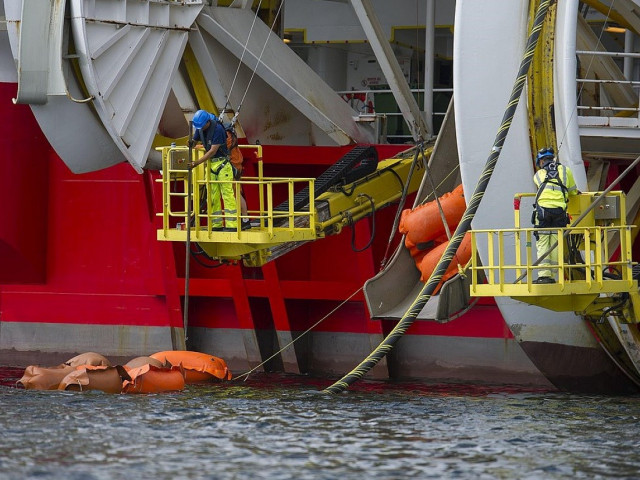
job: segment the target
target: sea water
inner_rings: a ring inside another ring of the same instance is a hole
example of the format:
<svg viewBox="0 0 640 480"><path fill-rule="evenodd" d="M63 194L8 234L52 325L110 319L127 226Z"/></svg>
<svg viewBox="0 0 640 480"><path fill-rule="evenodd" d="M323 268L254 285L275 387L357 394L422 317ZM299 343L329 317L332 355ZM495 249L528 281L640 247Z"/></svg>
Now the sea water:
<svg viewBox="0 0 640 480"><path fill-rule="evenodd" d="M300 479L511 478L534 479L573 478L640 478L640 397L587 396L518 388L361 382L345 393L336 395L320 393L331 382L278 375L258 375L243 382L190 386L180 393L145 395L116 395L93 392L28 391L11 387L22 371L5 370L0 385L0 479L8 479Z"/></svg>

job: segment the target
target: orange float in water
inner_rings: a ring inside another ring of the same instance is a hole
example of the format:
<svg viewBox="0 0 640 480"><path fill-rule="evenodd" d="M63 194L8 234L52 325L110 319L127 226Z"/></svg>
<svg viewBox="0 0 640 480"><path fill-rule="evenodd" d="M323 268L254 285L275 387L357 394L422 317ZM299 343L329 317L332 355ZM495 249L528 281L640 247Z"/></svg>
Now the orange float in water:
<svg viewBox="0 0 640 480"><path fill-rule="evenodd" d="M84 391L91 390L97 390L109 393L120 393L122 390L123 381L131 379L123 366L99 366L85 365L76 368L61 380L58 390Z"/></svg>
<svg viewBox="0 0 640 480"><path fill-rule="evenodd" d="M57 390L60 383L69 373L75 371L75 367L63 364L55 367L42 367L34 365L27 366L21 379L17 381L26 389L43 390Z"/></svg>
<svg viewBox="0 0 640 480"><path fill-rule="evenodd" d="M152 354L151 357L163 363L169 363L175 366L181 364L185 371L185 380L187 384L212 381L216 379L221 380L230 380L232 376L224 360L220 358L205 353L192 351L163 351Z"/></svg>
<svg viewBox="0 0 640 480"><path fill-rule="evenodd" d="M185 384L216 380L231 380L231 375L224 360L205 353L189 351L163 351L150 356L136 357L123 366L111 366L109 360L97 353L89 352L76 356L63 364L55 367L30 366L26 368L22 378L17 382L27 389L50 390L72 390L77 391L98 390L110 393L154 393L183 390Z"/></svg>
<svg viewBox="0 0 640 480"><path fill-rule="evenodd" d="M125 367L131 380L124 380L122 384L122 393L155 393L184 390L185 382L183 369L179 367L158 367L150 364L146 364L135 368Z"/></svg>
<svg viewBox="0 0 640 480"><path fill-rule="evenodd" d="M98 353L92 352L85 352L74 357L70 359L63 364L74 367L87 365L94 366L111 366L111 362L107 358L102 355Z"/></svg>

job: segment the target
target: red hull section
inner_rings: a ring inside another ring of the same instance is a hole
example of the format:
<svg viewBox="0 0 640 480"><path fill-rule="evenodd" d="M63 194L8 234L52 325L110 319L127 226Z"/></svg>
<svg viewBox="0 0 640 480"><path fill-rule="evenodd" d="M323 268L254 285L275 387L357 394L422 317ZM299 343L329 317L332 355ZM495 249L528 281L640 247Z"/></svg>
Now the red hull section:
<svg viewBox="0 0 640 480"><path fill-rule="evenodd" d="M185 245L156 241L156 230L159 225L160 185L154 181L157 174L138 175L125 163L97 173L73 175L48 145L28 107L11 105L17 86L0 83L0 103L6 106L0 118L5 156L0 181L0 362L13 364L38 362L43 352L67 358L73 353L91 350L118 357L178 347L179 335L174 334L183 326L183 306ZM378 271L394 218L395 207L376 213L376 237L371 248L357 254L352 248L351 227L340 235L303 246L259 269L233 265L210 269L191 263L189 333L186 347L215 354L227 345L241 346L228 352L230 368L250 366L273 354L285 342L313 325L355 292ZM272 369L333 373L353 367L392 327L392 322L371 321L361 292L315 328L310 339L295 345L295 352L269 364ZM457 320L444 325L417 321L407 334L415 339L437 337L477 339L482 348L495 348L488 343L508 341L529 380L537 375L519 350L493 302L485 301ZM350 147L263 147L266 176L317 176L344 155ZM355 224L355 246L365 245L373 232L369 218ZM421 354L421 343L395 358L409 357L416 377L429 366L414 367ZM404 146L377 146L381 158L391 157ZM509 370L509 360L502 360L499 354L490 368ZM255 164L248 164L247 175L255 175Z"/></svg>

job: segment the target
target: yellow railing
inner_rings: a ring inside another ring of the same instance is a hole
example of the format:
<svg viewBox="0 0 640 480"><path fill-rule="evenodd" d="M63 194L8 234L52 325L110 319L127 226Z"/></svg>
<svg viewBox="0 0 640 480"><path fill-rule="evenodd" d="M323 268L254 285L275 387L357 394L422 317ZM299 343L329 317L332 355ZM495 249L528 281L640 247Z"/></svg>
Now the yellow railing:
<svg viewBox="0 0 640 480"><path fill-rule="evenodd" d="M472 252L471 273L472 277L471 294L475 296L506 296L519 297L529 295L569 295L627 292L637 288L633 275L631 227L624 224L625 199L623 192L613 192L603 201L599 202L594 209L588 209L597 193L582 194L571 199L568 211L575 220L585 211L587 213L576 227L544 228L544 232L556 233L558 239L557 252L558 263L537 262L535 249L534 232L541 230L533 228L520 228L520 202L523 198L535 196L531 194L520 194L516 196L515 222L516 228L485 230L475 230L471 231ZM542 269L556 271L557 284L533 284L537 271ZM479 263L479 251L483 263Z"/></svg>
<svg viewBox="0 0 640 480"><path fill-rule="evenodd" d="M256 243L264 243L266 233L268 239L275 236L308 239L315 236L316 224L315 203L313 193L309 197L309 206L304 209L294 209L294 195L301 183L314 193L314 178L286 178L264 177L262 165L262 146L242 145L242 149L257 149L258 165L258 177L243 177L241 181L225 182L211 179L211 161L209 160L191 170L191 199L189 193L188 147L179 146L163 147L158 148L162 153L162 170L163 202L162 223L163 239L180 240L182 236L175 236L175 231L186 230L189 223L188 212L191 211L190 229L194 240L200 241L223 242L233 241L228 232L224 235L213 229L213 224L220 224L223 219L237 221L236 231L231 233L236 237L242 232L244 242L251 243L252 237L244 234L261 232L261 236L255 236ZM228 214L212 212L208 194L214 184L233 183L235 191L237 210L232 219ZM243 215L241 211L241 185L246 189L257 188L259 206L257 210L249 210ZM288 202L288 210L278 211L274 202L277 197L284 197ZM205 152L198 148L192 150L192 161L197 161ZM252 226L251 230L242 231L241 226L244 219L250 220Z"/></svg>
<svg viewBox="0 0 640 480"><path fill-rule="evenodd" d="M482 295L482 291L491 296L502 295L511 296L523 294L522 284L530 291L537 270L556 270L558 281L555 285L558 294L626 291L633 286L631 254L631 235L629 226L593 226L595 227L551 228L544 230L557 234L559 241L557 246L558 254L558 264L544 264L536 265L533 240L535 228L487 230L475 230L471 232L472 252L471 272L472 276L472 295ZM567 241L571 242L582 258L581 262L571 262L566 259ZM611 240L620 244L620 250L616 260L611 259L613 252L608 251ZM483 265L479 264L477 253L480 249L483 253Z"/></svg>

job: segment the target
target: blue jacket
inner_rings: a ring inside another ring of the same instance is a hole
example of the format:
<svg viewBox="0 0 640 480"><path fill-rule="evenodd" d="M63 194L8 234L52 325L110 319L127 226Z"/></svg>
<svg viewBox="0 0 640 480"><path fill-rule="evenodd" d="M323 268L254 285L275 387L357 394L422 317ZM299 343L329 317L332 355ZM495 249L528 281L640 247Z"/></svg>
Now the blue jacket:
<svg viewBox="0 0 640 480"><path fill-rule="evenodd" d="M201 141L204 147L205 151L209 151L213 145L220 145L220 146L213 158L227 157L229 154L226 144L226 132L224 128L218 121L215 122L211 122L210 126L205 130L201 129L197 129L193 138L194 141Z"/></svg>

